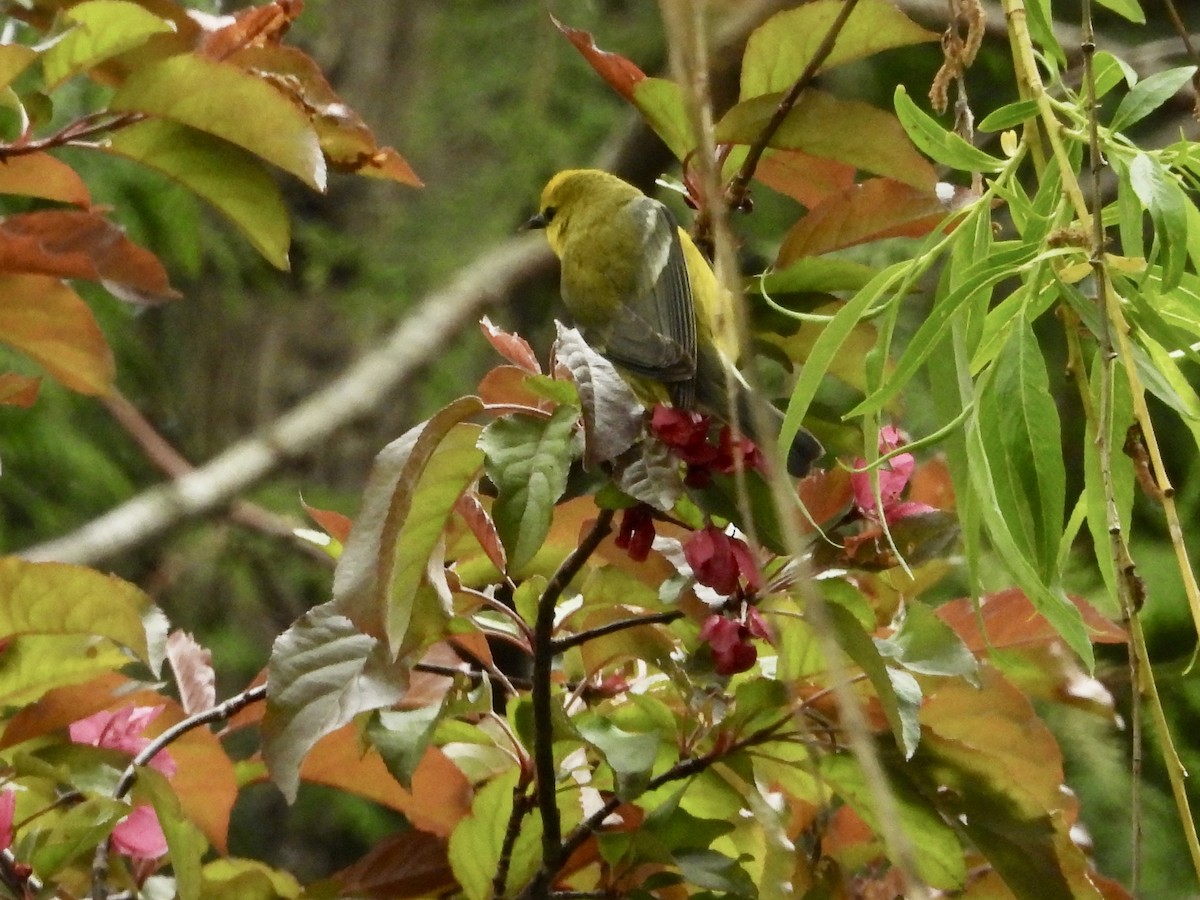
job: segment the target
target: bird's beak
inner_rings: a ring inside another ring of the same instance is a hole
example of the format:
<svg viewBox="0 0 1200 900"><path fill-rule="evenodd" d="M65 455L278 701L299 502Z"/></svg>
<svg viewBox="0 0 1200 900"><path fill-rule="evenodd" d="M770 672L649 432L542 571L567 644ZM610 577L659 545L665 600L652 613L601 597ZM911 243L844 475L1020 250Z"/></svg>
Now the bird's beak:
<svg viewBox="0 0 1200 900"><path fill-rule="evenodd" d="M523 231L546 228L548 224L548 220L541 212L532 217L520 226L520 230Z"/></svg>

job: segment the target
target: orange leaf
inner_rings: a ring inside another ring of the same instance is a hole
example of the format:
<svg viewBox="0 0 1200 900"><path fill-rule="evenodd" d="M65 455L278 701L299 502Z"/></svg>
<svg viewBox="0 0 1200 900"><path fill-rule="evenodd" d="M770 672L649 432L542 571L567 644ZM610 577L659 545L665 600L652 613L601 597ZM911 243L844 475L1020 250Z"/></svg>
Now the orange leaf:
<svg viewBox="0 0 1200 900"><path fill-rule="evenodd" d="M215 19L222 27L205 30L205 34L198 47L201 54L216 60L222 60L237 51L249 46L277 45L291 25L303 11L303 0L276 0L265 4L237 11L230 16Z"/></svg>
<svg viewBox="0 0 1200 900"><path fill-rule="evenodd" d="M936 612L962 639L972 652L982 652L989 646L997 649L1048 645L1061 640L1059 633L1020 589L1011 588L982 598L978 616L971 598L960 598L939 606ZM1124 643L1127 635L1080 596L1066 595L1079 610L1094 643ZM986 641L980 629L980 619L986 632Z"/></svg>
<svg viewBox="0 0 1200 900"><path fill-rule="evenodd" d="M489 317L485 316L479 324L485 337L496 351L507 360L525 372L531 374L541 374L541 367L536 354L527 341L518 334L506 331L492 323Z"/></svg>
<svg viewBox="0 0 1200 900"><path fill-rule="evenodd" d="M808 208L814 207L831 194L844 190L853 185L856 171L854 166L832 159L814 156L800 151L774 151L764 156L755 171L755 178L775 191L794 198Z"/></svg>
<svg viewBox="0 0 1200 900"><path fill-rule="evenodd" d="M347 516L339 512L316 508L306 503L302 503L303 508L313 521L328 534L340 543L344 545L349 536L353 521Z"/></svg>
<svg viewBox="0 0 1200 900"><path fill-rule="evenodd" d="M29 408L35 403L40 387L40 379L35 377L29 377L10 372L0 373L0 405L8 405Z"/></svg>
<svg viewBox="0 0 1200 900"><path fill-rule="evenodd" d="M352 724L331 733L320 740L308 754L301 769L301 777L304 781L323 784L353 793L402 812L416 828L447 838L456 824L470 809L471 787L463 773L437 748L430 747L414 773L411 792L405 791L390 774L379 755L372 751L364 754L355 729Z"/></svg>
<svg viewBox="0 0 1200 900"><path fill-rule="evenodd" d="M0 275L0 341L28 355L65 386L83 394L104 395L109 391L114 375L114 365L111 352L88 306L63 281L44 275Z"/></svg>
<svg viewBox="0 0 1200 900"><path fill-rule="evenodd" d="M34 273L70 279L82 279L100 282L114 295L131 302L154 303L180 296L171 288L165 269L153 254L129 240L121 228L94 212L58 209L14 215L0 221L0 271Z"/></svg>
<svg viewBox="0 0 1200 900"><path fill-rule="evenodd" d="M558 29L576 48L609 85L628 101L634 102L634 87L646 78L644 72L633 62L618 54L601 50L590 33L564 25L558 19L551 16L552 21Z"/></svg>
<svg viewBox="0 0 1200 900"><path fill-rule="evenodd" d="M85 208L91 205L90 193L82 179L74 169L51 155L41 152L6 158L0 166L0 194L11 194L36 197L68 203Z"/></svg>
<svg viewBox="0 0 1200 900"><path fill-rule="evenodd" d="M932 231L965 199L966 189L957 189L954 197L947 204L936 193L886 178L876 178L852 185L828 196L818 204L788 232L779 251L775 266L782 268L802 257L813 256L879 239L898 236L919 237Z"/></svg>

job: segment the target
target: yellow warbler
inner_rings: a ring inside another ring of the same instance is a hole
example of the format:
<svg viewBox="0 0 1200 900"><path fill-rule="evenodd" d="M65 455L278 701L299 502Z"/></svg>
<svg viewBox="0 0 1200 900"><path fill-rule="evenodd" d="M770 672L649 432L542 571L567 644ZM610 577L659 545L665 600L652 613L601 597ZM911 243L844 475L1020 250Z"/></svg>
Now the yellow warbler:
<svg viewBox="0 0 1200 900"><path fill-rule="evenodd" d="M639 396L662 399L663 388L674 406L708 412L727 422L731 395L735 401L737 426L758 443L775 436L755 434L758 412L750 389L714 336L714 321L728 296L688 234L677 226L668 208L617 177L598 170L567 170L554 175L542 192L539 211L526 226L545 229L550 246L561 261L561 295L584 340L622 370ZM812 435L801 428L788 454L788 471L801 477L825 451ZM778 428L778 411L765 404Z"/></svg>

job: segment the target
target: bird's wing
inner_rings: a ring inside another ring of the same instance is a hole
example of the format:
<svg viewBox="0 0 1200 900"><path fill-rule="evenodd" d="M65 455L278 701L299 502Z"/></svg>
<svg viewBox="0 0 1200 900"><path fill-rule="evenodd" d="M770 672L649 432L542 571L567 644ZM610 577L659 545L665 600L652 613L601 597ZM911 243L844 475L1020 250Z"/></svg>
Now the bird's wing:
<svg viewBox="0 0 1200 900"><path fill-rule="evenodd" d="M623 308L606 341L606 355L614 362L632 371L667 383L676 405L690 407L694 399L691 383L695 376L697 347L696 316L685 259L675 221L667 207L651 198L640 197L631 201L625 211L636 219L640 226L641 246L632 250L643 255L643 264L637 267L637 277L624 289Z"/></svg>

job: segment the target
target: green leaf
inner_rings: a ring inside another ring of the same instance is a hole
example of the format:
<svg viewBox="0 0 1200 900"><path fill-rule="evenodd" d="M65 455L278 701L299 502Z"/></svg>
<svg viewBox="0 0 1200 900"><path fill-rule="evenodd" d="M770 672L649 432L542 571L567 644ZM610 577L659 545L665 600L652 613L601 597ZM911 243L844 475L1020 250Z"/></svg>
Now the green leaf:
<svg viewBox="0 0 1200 900"><path fill-rule="evenodd" d="M922 693L915 681L904 673L891 670L885 663L876 644L853 614L837 603L828 603L825 608L838 639L838 643L848 656L863 670L874 689L882 706L897 745L907 760L915 752L920 740L919 713Z"/></svg>
<svg viewBox="0 0 1200 900"><path fill-rule="evenodd" d="M127 803L106 797L90 797L70 807L56 819L50 827L38 833L35 848L27 859L41 878L49 878L57 874L62 867L86 854L90 857L98 844L107 839L113 827L131 811Z"/></svg>
<svg viewBox="0 0 1200 900"><path fill-rule="evenodd" d="M803 74L836 19L843 4L840 0L814 0L799 7L777 13L754 31L747 42L742 62L740 98L744 100L755 96L788 90ZM817 72L890 49L938 39L936 34L919 26L886 0L860 0L840 31L832 50L822 63Z"/></svg>
<svg viewBox="0 0 1200 900"><path fill-rule="evenodd" d="M61 686L80 683L104 674L121 670L130 663L128 653L112 643L98 642L91 634L41 635L30 634L8 638L0 658L0 704L7 707L17 707L37 701L49 690Z"/></svg>
<svg viewBox="0 0 1200 900"><path fill-rule="evenodd" d="M381 553L391 554L386 600L386 634L394 656L414 650L426 644L431 637L428 628L409 633L421 611L421 600L437 602L435 598L420 590L428 582L427 567L459 497L478 476L483 462L483 453L477 446L482 431L478 425L460 422L451 427L429 456L419 474L410 472L415 478L415 485L403 478L396 495L405 492L407 496L394 498L385 529Z"/></svg>
<svg viewBox="0 0 1200 900"><path fill-rule="evenodd" d="M919 674L947 676L961 676L973 684L978 684L978 662L959 636L925 604L915 600L906 603L903 621L898 630L887 639L875 638L875 643L881 655L894 660L906 669Z"/></svg>
<svg viewBox="0 0 1200 900"><path fill-rule="evenodd" d="M146 120L115 132L100 148L161 171L212 205L235 226L270 263L280 269L287 269L290 240L290 222L278 185L256 156L224 140L189 127L162 120Z"/></svg>
<svg viewBox="0 0 1200 900"><path fill-rule="evenodd" d="M204 865L202 874L204 885L203 900L218 900L235 897L239 900L295 900L305 894L304 889L290 872L272 868L259 860L239 858L218 858Z"/></svg>
<svg viewBox="0 0 1200 900"><path fill-rule="evenodd" d="M913 847L917 871L929 886L949 891L963 886L966 874L963 849L955 833L930 805L928 800L902 775L888 778L889 789L896 802L900 828ZM820 774L877 834L882 834L877 800L855 758L849 752L826 754L820 761ZM904 769L897 763L889 774L895 776Z"/></svg>
<svg viewBox="0 0 1200 900"><path fill-rule="evenodd" d="M581 737L599 751L616 776L618 793L623 799L632 800L644 791L661 744L661 736L655 732L637 733L623 730L602 715L580 717L574 723Z"/></svg>
<svg viewBox="0 0 1200 900"><path fill-rule="evenodd" d="M153 35L175 31L174 24L154 15L141 5L129 0L88 0L62 11L62 19L73 26L45 51L42 59L43 77L48 89L52 90L74 74L97 65L107 59L142 45Z"/></svg>
<svg viewBox="0 0 1200 900"><path fill-rule="evenodd" d="M936 171L912 145L899 121L889 112L858 100L844 100L824 91L806 90L768 142L768 146L784 150L799 150L812 155L841 161L862 170L891 178L918 188L933 190L937 180ZM758 141L782 99L780 94L767 94L744 100L727 111L716 127L716 139L719 143L752 144ZM838 122L838 127L830 129L829 122Z"/></svg>
<svg viewBox="0 0 1200 900"><path fill-rule="evenodd" d="M306 114L283 94L265 82L235 66L194 55L178 55L135 70L113 96L109 108L115 112L137 112L164 118L213 134L243 148L294 175L318 191L325 189L326 167L316 134Z"/></svg>
<svg viewBox="0 0 1200 900"><path fill-rule="evenodd" d="M500 858L503 842L513 810L513 793L519 773L514 769L494 779L478 790L472 803L471 813L459 822L450 837L448 852L451 868L468 900L489 900L492 896L492 882ZM511 854L508 881L508 896L516 896L520 888L532 877L540 863L541 819L536 816L524 816Z"/></svg>
<svg viewBox="0 0 1200 900"><path fill-rule="evenodd" d="M1046 449L1061 446L1061 428L1041 350L1029 323L1022 318L1015 326L1007 343L995 362L995 374L980 400L979 417L997 496L1004 516L1015 536L1022 538L1029 558L1037 561L1046 584L1055 581L1058 543L1062 533L1065 497L1065 468L1061 454Z"/></svg>
<svg viewBox="0 0 1200 900"><path fill-rule="evenodd" d="M407 671L393 665L386 647L377 638L361 633L350 619L337 613L334 600L308 611L275 641L267 670L268 699L262 725L263 755L272 779L291 803L295 798L299 784L299 770L304 757L318 739L346 724L358 713L392 705L407 689Z"/></svg>
<svg viewBox="0 0 1200 900"><path fill-rule="evenodd" d="M499 491L492 510L494 522L507 552L510 571L516 571L529 562L541 547L549 531L554 505L564 494L571 461L578 457L578 441L574 433L579 411L571 407L558 407L549 420L526 415L511 415L496 420L486 427L479 439L479 445L486 456L487 474Z"/></svg>
<svg viewBox="0 0 1200 900"><path fill-rule="evenodd" d="M1095 557L1110 598L1118 597L1118 574L1114 555L1109 552L1111 538L1108 520L1108 508L1103 485L1094 421L1088 419L1084 445L1084 499L1086 504L1088 528L1095 548ZM1116 450L1123 445L1128 426L1133 420L1132 402L1127 377L1122 366L1114 366L1111 390L1112 413L1109 441L1114 450L1109 464L1118 515L1123 534L1128 535L1134 500L1135 484L1132 461L1125 453ZM1090 386L1094 409L1103 408L1100 350L1092 360Z"/></svg>
<svg viewBox="0 0 1200 900"><path fill-rule="evenodd" d="M413 776L430 743L443 711L442 703L432 703L415 709L377 712L371 717L367 729L369 739L379 752L388 770L406 790L411 790Z"/></svg>
<svg viewBox="0 0 1200 900"><path fill-rule="evenodd" d="M946 130L935 120L917 107L909 97L903 85L898 85L894 94L894 102L898 118L911 140L919 149L938 163L956 169L972 172L999 172L1005 165L1004 161L988 154L969 143L957 134Z"/></svg>
<svg viewBox="0 0 1200 900"><path fill-rule="evenodd" d="M1138 78L1136 71L1125 62L1107 51L1100 51L1095 54L1093 65L1093 71L1096 84L1096 99L1100 99L1118 84L1123 81L1130 86L1136 85Z"/></svg>
<svg viewBox="0 0 1200 900"><path fill-rule="evenodd" d="M738 861L712 849L698 849L674 853L674 859L685 881L706 889L737 897L754 897L758 895L754 882Z"/></svg>
<svg viewBox="0 0 1200 900"><path fill-rule="evenodd" d="M1176 179L1156 159L1145 153L1137 153L1129 167L1130 184L1137 197L1149 212L1155 227L1155 250L1163 271L1162 282L1165 289L1170 290L1179 284L1186 264L1188 241L1188 208L1190 202Z"/></svg>
<svg viewBox="0 0 1200 900"><path fill-rule="evenodd" d="M1190 80L1197 70L1197 66L1184 66L1155 73L1141 80L1123 97L1114 114L1109 126L1114 131L1124 130L1147 116L1176 94Z"/></svg>
<svg viewBox="0 0 1200 900"><path fill-rule="evenodd" d="M1097 0L1098 4L1115 12L1132 22L1145 25L1146 21L1145 14L1136 0Z"/></svg>
<svg viewBox="0 0 1200 900"><path fill-rule="evenodd" d="M6 89L39 55L32 47L12 43L0 45L0 89Z"/></svg>
<svg viewBox="0 0 1200 900"><path fill-rule="evenodd" d="M990 132L997 132L1013 128L1024 123L1038 114L1038 104L1036 100L1030 99L1017 101L1003 106L990 113L976 126L979 131Z"/></svg>
<svg viewBox="0 0 1200 900"><path fill-rule="evenodd" d="M649 126L663 141L678 161L686 159L695 145L694 133L687 113L682 89L675 81L649 77L636 84L633 94L635 103Z"/></svg>
<svg viewBox="0 0 1200 900"><path fill-rule="evenodd" d="M104 637L130 650L143 662L153 665L143 620L154 608L150 598L137 587L116 577L80 566L52 562L34 563L11 557L0 558L0 636L33 635L80 635Z"/></svg>
<svg viewBox="0 0 1200 900"><path fill-rule="evenodd" d="M198 827L186 817L180 800L164 775L150 768L144 768L139 771L134 787L134 800L148 800L152 803L168 845L168 856L175 881L176 896L182 900L201 900L203 888L201 870L201 859L208 848L208 842Z"/></svg>
<svg viewBox="0 0 1200 900"><path fill-rule="evenodd" d="M879 272L875 268L850 260L822 257L804 257L784 268L771 271L762 277L751 279L746 285L747 292L751 294L763 293L769 296L792 293L827 293L837 291L859 291Z"/></svg>

